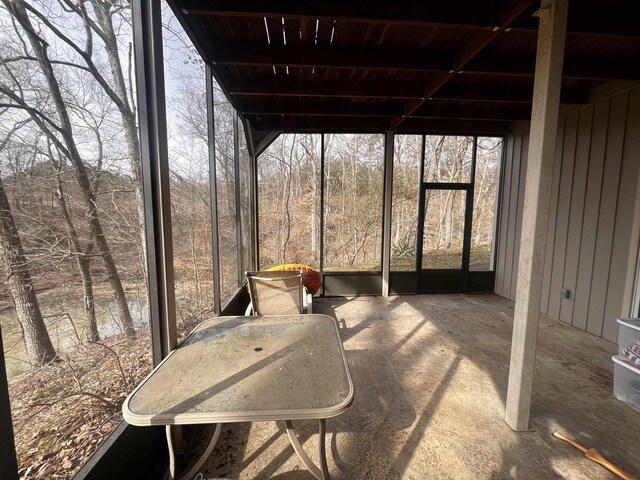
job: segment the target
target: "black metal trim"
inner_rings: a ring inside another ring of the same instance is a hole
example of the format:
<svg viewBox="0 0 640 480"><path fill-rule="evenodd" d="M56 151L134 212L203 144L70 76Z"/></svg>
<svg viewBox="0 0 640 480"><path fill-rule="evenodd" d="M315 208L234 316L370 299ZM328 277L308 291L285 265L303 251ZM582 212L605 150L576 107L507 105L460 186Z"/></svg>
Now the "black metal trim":
<svg viewBox="0 0 640 480"><path fill-rule="evenodd" d="M424 182L426 147L426 135L422 134L420 177L420 181L418 205L418 223L416 229L416 282L416 295L421 291L421 277L420 272L422 268L422 252L424 244L424 239L425 199Z"/></svg>
<svg viewBox="0 0 640 480"><path fill-rule="evenodd" d="M141 168L144 203L147 256L149 314L151 331L154 365L158 364L175 345L175 300L171 219L165 98L162 43L161 0L133 0L132 5L136 78L141 152Z"/></svg>
<svg viewBox="0 0 640 480"><path fill-rule="evenodd" d="M262 140L258 141L258 144L253 146L255 156L259 157L283 132L278 130L269 131ZM260 130L255 130L251 126L251 131L258 132ZM251 124L247 121L248 125Z"/></svg>
<svg viewBox="0 0 640 480"><path fill-rule="evenodd" d="M246 269L254 271L258 269L258 262L259 258L258 253L258 199L257 182L258 178L257 171L257 157L253 140L252 129L247 119L243 121L247 146L249 151L249 214L250 218L249 235L249 264Z"/></svg>
<svg viewBox="0 0 640 480"><path fill-rule="evenodd" d="M321 140L320 177L320 223L319 246L320 251L319 260L319 269L321 273L321 290L320 295L325 296L324 275L324 234L325 228L324 224L325 220L325 213L324 209L325 201L325 139L324 133L321 133Z"/></svg>
<svg viewBox="0 0 640 480"><path fill-rule="evenodd" d="M209 166L210 200L211 235L212 243L212 261L214 308L214 313L219 314L221 310L221 291L220 268L219 235L218 220L219 222L217 183L217 172L215 142L215 116L214 89L212 71L212 67L207 63L205 67L206 98L207 110L207 124L208 146Z"/></svg>
<svg viewBox="0 0 640 480"><path fill-rule="evenodd" d="M323 275L328 276L338 276L361 275L382 275L382 272L380 270L372 271L356 270L358 271L334 271L330 270L328 271L322 271Z"/></svg>
<svg viewBox="0 0 640 480"><path fill-rule="evenodd" d="M465 210L464 230L463 235L462 266L462 292L465 293L468 291L469 267L470 260L473 212L473 207L475 183L477 144L478 137L474 135L472 148L471 179L470 187L467 191Z"/></svg>
<svg viewBox="0 0 640 480"><path fill-rule="evenodd" d="M495 214L494 233L494 248L492 262L493 267L492 271L496 272L498 253L500 246L500 231L501 227L500 222L502 211L503 194L505 180L504 176L506 165L506 148L505 150L506 137L502 136L501 155L498 184L498 191L496 197L497 206ZM497 275L495 275L493 288L495 292L495 282L497 279Z"/></svg>
<svg viewBox="0 0 640 480"><path fill-rule="evenodd" d="M238 112L234 109L233 122L234 148L234 155L235 209L236 233L236 246L237 283L238 287L242 286L243 276L244 276L242 260L243 250L242 225L241 208L240 177L239 145Z"/></svg>
<svg viewBox="0 0 640 480"><path fill-rule="evenodd" d="M10 480L18 480L18 468L14 434L12 424L11 410L5 361L1 325L0 328L0 444L3 446L0 449L0 472L3 472L3 479Z"/></svg>
<svg viewBox="0 0 640 480"><path fill-rule="evenodd" d="M426 182L422 184L426 189L433 190L469 190L473 187L471 182L467 183L438 182Z"/></svg>

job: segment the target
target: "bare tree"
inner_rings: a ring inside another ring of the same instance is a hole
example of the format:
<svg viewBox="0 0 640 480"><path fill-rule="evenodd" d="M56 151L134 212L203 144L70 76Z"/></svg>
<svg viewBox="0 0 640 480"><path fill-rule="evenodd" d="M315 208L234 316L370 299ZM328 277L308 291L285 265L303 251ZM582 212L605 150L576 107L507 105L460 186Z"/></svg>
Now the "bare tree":
<svg viewBox="0 0 640 480"><path fill-rule="evenodd" d="M95 342L100 340L97 323L95 301L93 290L93 282L90 267L90 255L94 246L93 242L88 242L87 246L83 248L80 239L70 215L67 203L65 191L61 177L64 165L63 159L56 162L51 153L51 159L56 168L56 182L57 184L56 195L60 211L65 223L70 246L76 260L82 281L83 291L83 300L87 323L87 340Z"/></svg>
<svg viewBox="0 0 640 480"><path fill-rule="evenodd" d="M27 12L27 6L23 0L1 0L7 10L20 26L31 47L31 52L25 50L25 55L35 58L45 79L52 105L46 110L52 110L57 115L57 122L44 111L28 104L24 97L7 85L0 83L0 92L12 101L11 106L25 110L59 152L68 158L74 168L76 180L79 187L82 203L85 210L85 219L106 269L126 334L130 337L135 337L135 330L118 271L110 251L98 214L98 208L87 170L74 137L74 129L60 83L48 54L49 44L33 26ZM87 44L87 49L91 50L91 46ZM45 24L50 21L44 19Z"/></svg>
<svg viewBox="0 0 640 480"><path fill-rule="evenodd" d="M32 365L45 365L57 357L44 323L28 268L21 242L12 214L8 199L0 176L0 258L7 271L7 281L14 301L17 317L21 327L28 357Z"/></svg>

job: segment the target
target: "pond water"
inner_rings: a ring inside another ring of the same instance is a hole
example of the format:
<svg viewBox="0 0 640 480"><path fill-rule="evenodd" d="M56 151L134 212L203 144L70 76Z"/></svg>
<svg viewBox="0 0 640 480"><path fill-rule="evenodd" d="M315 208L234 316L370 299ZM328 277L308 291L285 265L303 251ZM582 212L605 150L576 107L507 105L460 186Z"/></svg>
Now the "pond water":
<svg viewBox="0 0 640 480"><path fill-rule="evenodd" d="M82 302L64 306L64 311L59 311L53 308L48 308L41 305L43 315L52 342L56 350L63 351L70 349L86 340L87 333L86 318ZM20 329L13 306L0 311L0 320L7 373L9 378L24 372L32 368L29 364ZM110 337L123 332L124 328L119 320L117 304L113 301L101 301L96 299L96 312L99 334L102 339ZM148 324L148 305L145 300L129 300L128 304L133 321L136 328Z"/></svg>

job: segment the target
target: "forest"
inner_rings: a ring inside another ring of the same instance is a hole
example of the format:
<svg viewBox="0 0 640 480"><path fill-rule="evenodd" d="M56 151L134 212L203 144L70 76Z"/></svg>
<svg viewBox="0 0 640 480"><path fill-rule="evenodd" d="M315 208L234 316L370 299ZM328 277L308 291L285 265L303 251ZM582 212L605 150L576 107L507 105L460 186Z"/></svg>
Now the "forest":
<svg viewBox="0 0 640 480"><path fill-rule="evenodd" d="M144 212L141 180L130 5L126 1L75 0L2 0L0 7L0 263L0 313L4 358L7 368L15 440L21 478L70 478L121 420L121 402L151 367L151 349L148 322ZM177 314L180 336L213 311L211 211L204 74L204 68L185 34L166 8L164 26L170 180ZM226 257L224 292L227 298L238 286L236 259L233 110L219 88L216 92L217 129L216 133L220 237L218 242Z"/></svg>
<svg viewBox="0 0 640 480"><path fill-rule="evenodd" d="M261 269L284 263L302 263L320 269L320 237L323 239L322 271L377 271L381 270L382 210L384 167L384 134L283 134L257 159L258 175L259 251ZM394 142L393 189L392 194L392 236L391 271L417 270L418 218L421 171L424 183L452 183L467 185L474 179L470 268L489 270L494 236L496 202L503 142L500 138L478 137L475 169L472 173L474 137L424 135L424 162L423 160L423 135L396 135ZM423 234L422 268L461 268L465 212L465 190L427 190L424 198L425 220ZM323 214L324 233L319 228ZM321 152L324 138L324 158ZM324 177L324 190L320 185Z"/></svg>
<svg viewBox="0 0 640 480"><path fill-rule="evenodd" d="M121 420L121 402L152 366L148 320L144 209L141 178L130 4L122 0L0 0L0 298L0 325L9 385L14 432L21 478L70 478ZM204 66L177 21L165 7L163 21L172 235L178 329L181 339L196 323L213 314L213 245L219 249L222 303L235 293L249 264L250 160L243 124L219 88L214 90L215 164L209 165ZM261 269L285 262L299 262L327 270L380 270L384 157L384 134L281 134L257 160L259 255ZM395 136L392 223L392 270L415 270L421 171L425 182L471 182L475 178L472 264L488 267L493 238L495 206L501 155L501 138L478 138L477 162L472 173L473 137L424 136L424 163L422 152L423 135ZM423 255L425 269L451 266L462 247L461 225L465 207L453 190L444 195L427 192ZM211 173L215 173L217 238L212 233Z"/></svg>

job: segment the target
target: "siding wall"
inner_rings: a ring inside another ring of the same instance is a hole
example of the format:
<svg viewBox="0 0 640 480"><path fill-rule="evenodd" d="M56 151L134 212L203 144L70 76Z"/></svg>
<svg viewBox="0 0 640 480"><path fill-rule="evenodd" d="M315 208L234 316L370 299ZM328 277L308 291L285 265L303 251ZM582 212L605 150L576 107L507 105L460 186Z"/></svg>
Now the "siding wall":
<svg viewBox="0 0 640 480"><path fill-rule="evenodd" d="M617 317L629 315L638 249L640 214L639 168L640 164L640 87L614 96L562 114L559 120L552 184L541 307L542 312L569 324L612 341L617 339ZM495 290L497 294L515 300L528 140L528 124L518 126L506 141L504 176L500 215ZM561 288L571 290L570 299L560 299Z"/></svg>

